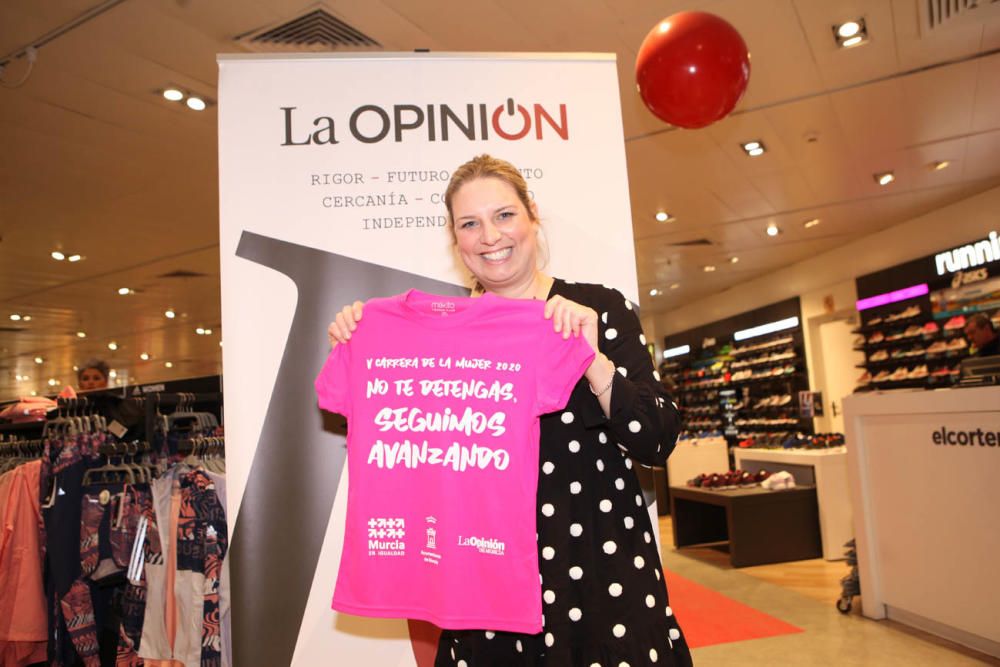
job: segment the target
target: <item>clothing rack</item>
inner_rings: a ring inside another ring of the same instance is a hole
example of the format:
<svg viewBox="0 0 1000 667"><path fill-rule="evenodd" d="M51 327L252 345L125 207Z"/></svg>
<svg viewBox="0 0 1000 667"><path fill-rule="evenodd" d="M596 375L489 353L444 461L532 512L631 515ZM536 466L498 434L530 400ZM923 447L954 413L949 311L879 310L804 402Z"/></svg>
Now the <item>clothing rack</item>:
<svg viewBox="0 0 1000 667"><path fill-rule="evenodd" d="M156 392L148 394L144 397L146 442L153 442L155 435L156 419L161 413L161 408L184 408L207 404L217 408L222 404L222 394L218 392L196 393L181 392L177 393Z"/></svg>

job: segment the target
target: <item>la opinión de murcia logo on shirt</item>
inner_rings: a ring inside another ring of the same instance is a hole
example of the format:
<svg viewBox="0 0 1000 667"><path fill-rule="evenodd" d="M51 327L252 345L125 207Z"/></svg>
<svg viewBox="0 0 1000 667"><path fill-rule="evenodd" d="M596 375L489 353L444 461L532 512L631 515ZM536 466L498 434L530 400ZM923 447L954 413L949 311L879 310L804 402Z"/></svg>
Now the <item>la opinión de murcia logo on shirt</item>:
<svg viewBox="0 0 1000 667"><path fill-rule="evenodd" d="M373 517L368 520L368 556L405 556L405 541L406 534L405 527L405 518L395 518Z"/></svg>
<svg viewBox="0 0 1000 667"><path fill-rule="evenodd" d="M373 104L362 105L351 111L347 121L348 134L356 141L368 144L379 143L391 136L396 143L403 142L404 133L419 132L421 140L432 142L446 142L463 138L469 141L489 141L493 136L511 141L533 138L539 141L549 138L569 141L569 123L567 105L560 102L555 110L540 103L516 103L513 98L508 98L498 105L469 103L463 106L443 104L397 104L387 108ZM339 143L336 120L327 114L312 117L311 128L304 128L302 120L295 117L298 106L280 107L284 123L284 134L281 146L334 145Z"/></svg>
<svg viewBox="0 0 1000 667"><path fill-rule="evenodd" d="M459 535L457 543L459 547L472 547L477 549L480 553L501 556L505 555L505 550L506 546L504 542L494 538L476 537L475 536L465 537Z"/></svg>

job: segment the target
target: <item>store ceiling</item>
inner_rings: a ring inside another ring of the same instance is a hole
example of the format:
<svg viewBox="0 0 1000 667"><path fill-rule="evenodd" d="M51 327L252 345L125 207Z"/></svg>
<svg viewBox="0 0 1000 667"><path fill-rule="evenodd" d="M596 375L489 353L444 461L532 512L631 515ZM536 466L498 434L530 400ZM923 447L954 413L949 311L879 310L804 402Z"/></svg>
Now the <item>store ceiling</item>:
<svg viewBox="0 0 1000 667"><path fill-rule="evenodd" d="M216 54L246 51L234 38L321 7L394 51L584 51L617 52L642 305L646 312L663 312L1000 184L1000 5L983 3L933 30L924 29L917 0L721 0L717 1L563 0L329 0L318 5L296 0L125 0L120 2L7 0L0 4L0 59L98 7L106 10L40 47L37 62L23 86L0 92L0 399L49 389L44 381L73 382L72 365L89 356L102 355L124 376L140 382L221 372L215 106L199 114L162 100L155 91L171 83L216 99ZM688 8L718 13L740 30L751 50L753 71L748 91L733 116L702 131L672 130L645 110L633 86L633 62L643 37L661 18ZM870 43L847 51L836 48L830 26L860 16L867 21ZM739 147L747 140L763 140L769 152L751 160ZM9 63L2 80L15 83L27 70L22 57ZM56 248L86 257L78 263L52 261L49 255ZM871 174L895 169L897 182L881 188ZM653 215L663 208L677 220L658 224ZM774 239L764 233L771 221L784 231ZM31 321L10 322L9 313L30 313ZM935 160L952 161L943 172L927 168ZM802 222L814 217L822 223L806 230ZM194 333L198 326L214 329L208 337ZM171 321L162 314L170 306L179 314ZM119 297L119 287L131 287L136 293ZM683 246L703 238L708 245Z"/></svg>

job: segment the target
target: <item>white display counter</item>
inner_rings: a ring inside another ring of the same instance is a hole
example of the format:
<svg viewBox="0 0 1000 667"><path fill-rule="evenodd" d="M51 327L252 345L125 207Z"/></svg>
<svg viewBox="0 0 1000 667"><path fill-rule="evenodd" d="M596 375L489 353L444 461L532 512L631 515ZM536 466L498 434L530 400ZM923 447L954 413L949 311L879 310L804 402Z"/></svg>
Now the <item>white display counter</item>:
<svg viewBox="0 0 1000 667"><path fill-rule="evenodd" d="M685 439L677 441L676 447L667 460L668 481L670 486L685 486L687 481L696 477L702 473L723 473L729 470L729 461L726 441L722 436L717 437Z"/></svg>
<svg viewBox="0 0 1000 667"><path fill-rule="evenodd" d="M877 619L889 617L1000 658L1000 576L996 573L1000 547L1000 386L946 390L857 394L844 398L849 471L864 616Z"/></svg>
<svg viewBox="0 0 1000 667"><path fill-rule="evenodd" d="M736 468L753 472L762 467L772 472L777 472L784 466L805 466L812 469L813 480L804 480L791 469L798 483L814 483L817 489L818 508L824 560L839 560L844 558L844 544L852 538L854 532L848 482L846 446L820 450L744 449L735 449Z"/></svg>

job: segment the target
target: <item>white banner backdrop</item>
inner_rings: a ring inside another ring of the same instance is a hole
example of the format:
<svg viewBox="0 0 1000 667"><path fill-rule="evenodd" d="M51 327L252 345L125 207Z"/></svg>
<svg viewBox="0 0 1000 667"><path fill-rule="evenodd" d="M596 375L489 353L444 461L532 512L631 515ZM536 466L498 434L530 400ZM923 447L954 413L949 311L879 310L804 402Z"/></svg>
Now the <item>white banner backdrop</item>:
<svg viewBox="0 0 1000 667"><path fill-rule="evenodd" d="M336 308L353 300L398 293L410 287L459 295L469 279L452 250L442 198L451 170L477 154L490 153L520 167L538 205L551 256L547 271L562 278L610 285L638 302L618 81L613 54L395 54L337 55L220 56L219 94L220 219L229 519L231 532L236 665L325 664L414 665L405 622L341 616L329 609L343 532L346 497L345 452L336 422L316 408L312 382L328 350L325 329Z"/></svg>

